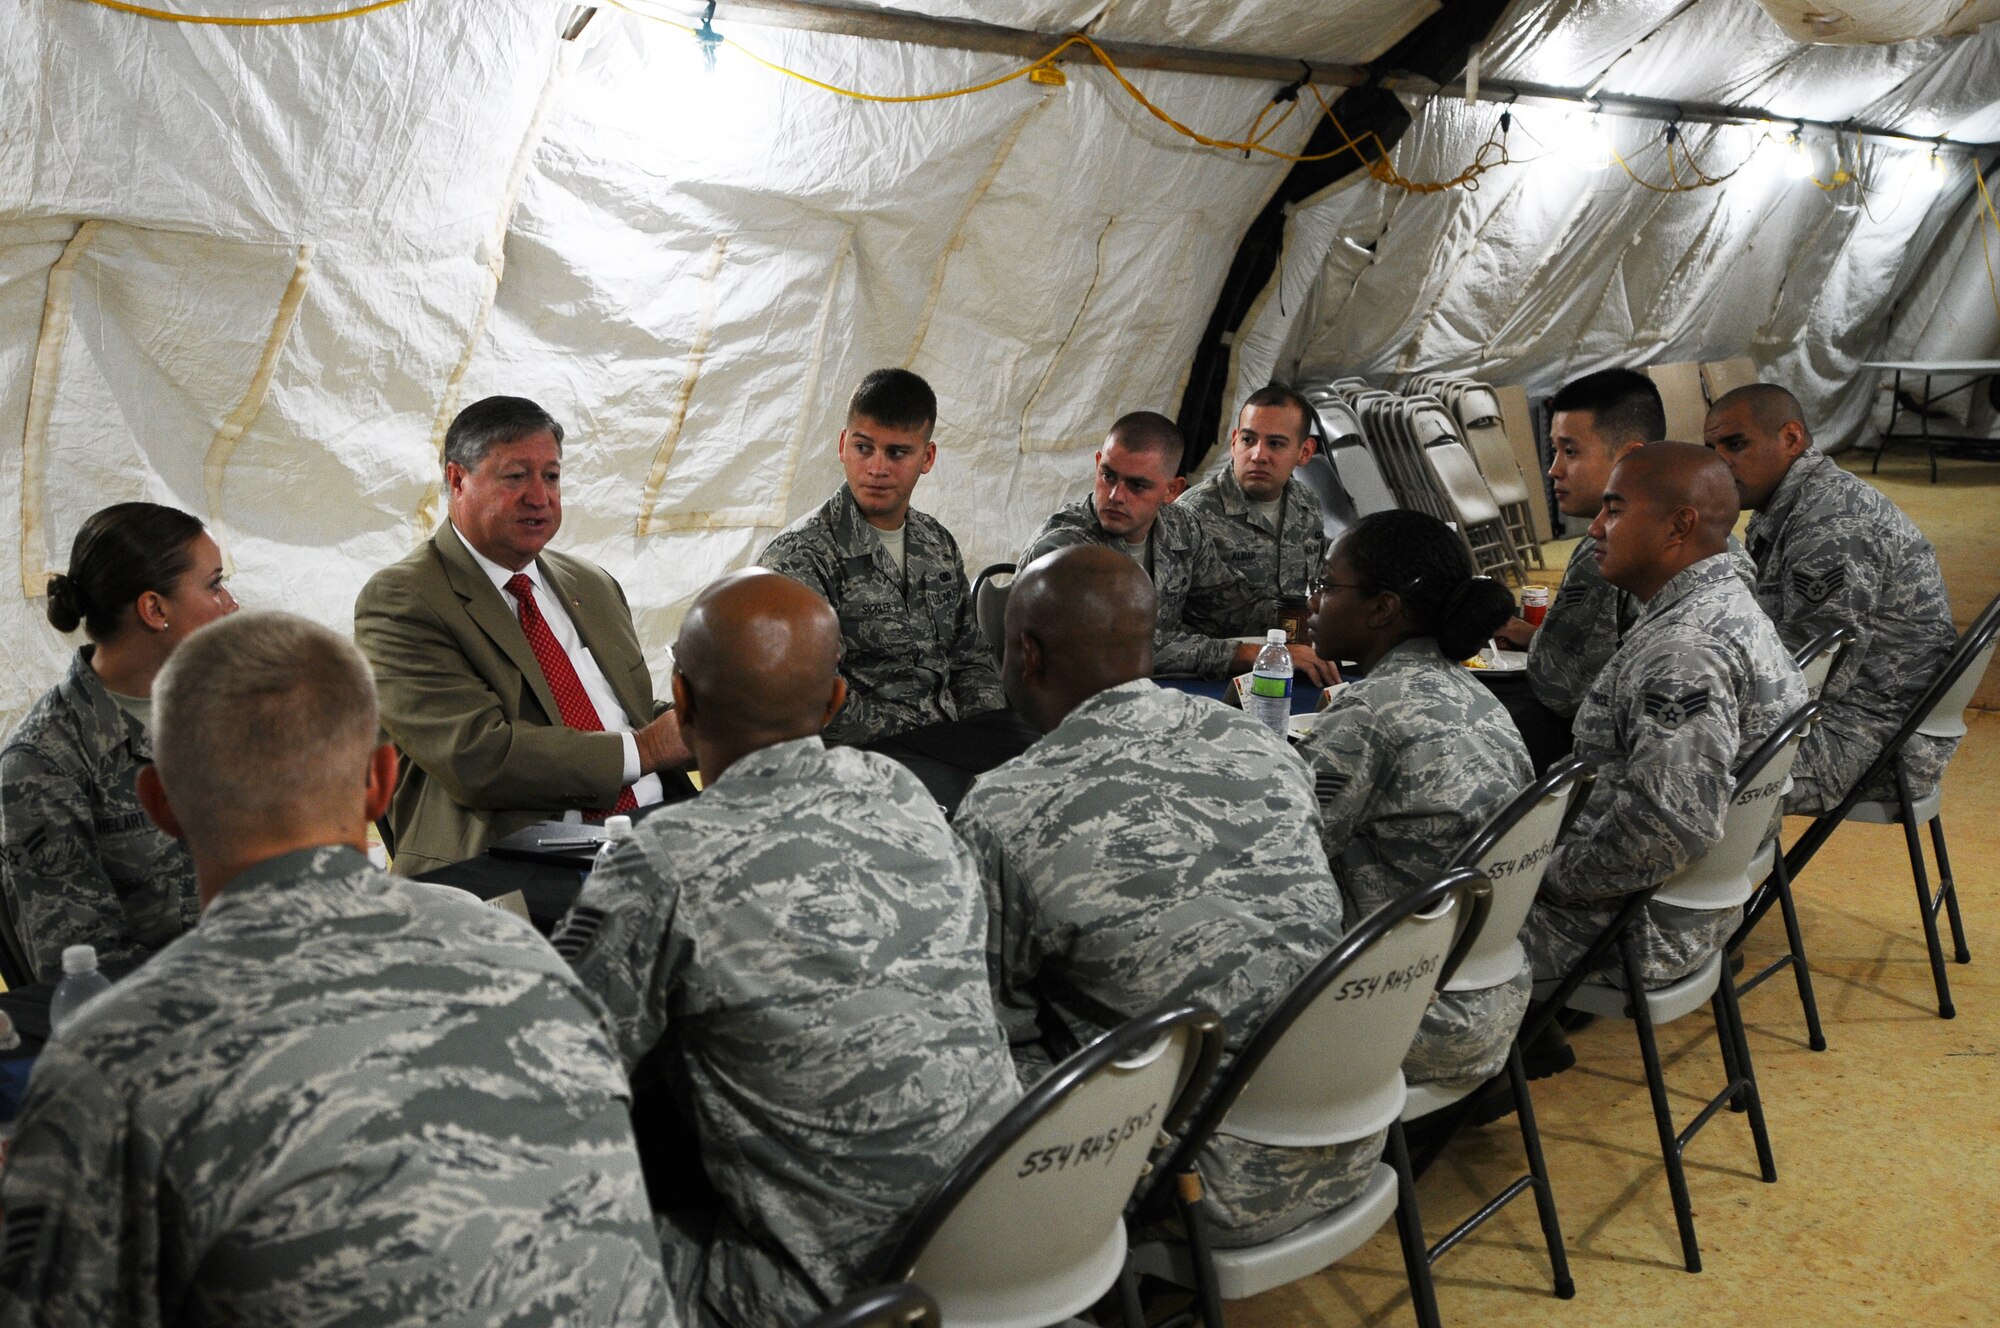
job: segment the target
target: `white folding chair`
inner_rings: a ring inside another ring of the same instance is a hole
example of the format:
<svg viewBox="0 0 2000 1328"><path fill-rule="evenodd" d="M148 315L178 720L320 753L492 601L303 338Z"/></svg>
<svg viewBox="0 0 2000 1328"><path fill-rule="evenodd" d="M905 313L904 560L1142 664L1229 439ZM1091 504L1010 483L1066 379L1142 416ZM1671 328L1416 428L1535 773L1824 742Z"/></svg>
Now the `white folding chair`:
<svg viewBox="0 0 2000 1328"><path fill-rule="evenodd" d="M971 590L975 620L997 664L1004 652L1004 619L1006 602L1017 567L1012 563L997 563L982 569L975 578Z"/></svg>
<svg viewBox="0 0 2000 1328"><path fill-rule="evenodd" d="M1133 1268L1196 1290L1195 1311L1208 1328L1222 1328L1221 1300L1248 1297L1316 1272L1357 1249L1394 1213L1419 1324L1435 1328L1437 1314L1401 1117L1407 1089L1401 1067L1434 990L1451 976L1486 913L1489 890L1484 876L1463 868L1368 915L1282 999L1254 1033L1179 1141L1134 1212L1138 1222L1178 1216L1187 1239L1148 1241L1133 1250ZM1196 1161L1215 1132L1271 1147L1320 1147L1358 1140L1387 1129L1387 1152L1360 1196L1348 1204L1261 1245L1216 1249L1210 1245L1198 1205L1204 1182Z"/></svg>
<svg viewBox="0 0 2000 1328"><path fill-rule="evenodd" d="M1446 400L1460 424L1465 441L1502 512L1509 535L1517 551L1540 567L1547 566L1534 527L1529 483L1517 463L1503 421L1500 404L1494 389L1483 383L1461 380L1452 389Z"/></svg>
<svg viewBox="0 0 2000 1328"><path fill-rule="evenodd" d="M1562 1006L1600 1016L1628 1018L1635 1023L1687 1271L1700 1272L1701 1261L1683 1163L1685 1147L1724 1105L1740 1099L1747 1112L1763 1181L1776 1182L1776 1170L1735 988L1725 961L1726 947L1720 947L1690 974L1662 987L1645 988L1632 928L1648 902L1701 911L1730 911L1742 906L1753 894L1752 865L1770 835L1802 736L1819 715L1819 703L1810 701L1778 726L1739 766L1720 841L1657 888L1634 894L1573 970L1524 1022L1523 1038L1538 1033ZM1706 1004L1711 1007L1728 1082L1681 1131L1676 1132L1654 1030ZM1624 985L1593 981L1614 943L1622 966Z"/></svg>
<svg viewBox="0 0 2000 1328"><path fill-rule="evenodd" d="M1704 362L1700 365L1700 375L1706 399L1711 404L1729 391L1758 382L1758 368L1748 355L1720 361Z"/></svg>
<svg viewBox="0 0 2000 1328"><path fill-rule="evenodd" d="M884 1282L914 1281L931 1292L951 1328L1046 1328L1082 1312L1122 1282L1130 1328L1143 1328L1130 1278L1125 1276L1128 1244L1122 1215L1155 1150L1180 1128L1212 1078L1223 1048L1222 1023L1213 1010L1195 1003L1168 1003L1132 1019L1064 1061L1036 1085L933 1187L885 1265Z"/></svg>

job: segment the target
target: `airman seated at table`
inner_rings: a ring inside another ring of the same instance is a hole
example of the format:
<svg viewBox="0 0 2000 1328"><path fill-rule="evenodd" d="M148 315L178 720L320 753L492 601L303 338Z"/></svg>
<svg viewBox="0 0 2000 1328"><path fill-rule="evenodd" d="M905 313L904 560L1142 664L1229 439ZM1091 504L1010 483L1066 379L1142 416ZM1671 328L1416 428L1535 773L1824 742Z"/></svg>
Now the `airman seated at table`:
<svg viewBox="0 0 2000 1328"><path fill-rule="evenodd" d="M1524 938L1537 980L1560 978L1580 959L1629 894L1659 885L1719 842L1734 787L1732 771L1807 698L1803 678L1726 553L1727 536L1739 513L1729 472L1712 453L1694 443L1651 443L1630 453L1613 469L1591 532L1602 578L1644 605L1617 652L1591 686L1575 721L1576 755L1596 766L1597 778L1577 818L1553 853ZM1653 902L1636 924L1642 978L1649 987L1666 985L1692 972L1727 939L1742 910L1696 911Z"/></svg>
<svg viewBox="0 0 2000 1328"><path fill-rule="evenodd" d="M953 536L934 518L911 507L912 491L935 462L936 396L922 378L904 369L881 369L868 374L855 391L837 447L847 481L838 493L770 541L760 561L825 596L840 617L847 701L824 733L828 742L863 743L911 729L1004 708L1005 700L989 648L976 622L963 563Z"/></svg>
<svg viewBox="0 0 2000 1328"><path fill-rule="evenodd" d="M1335 690L1298 747L1313 771L1327 853L1355 918L1435 882L1477 832L1534 778L1527 750L1508 713L1462 664L1513 611L1512 597L1495 580L1477 576L1461 541L1444 523L1427 514L1400 510L1367 515L1341 537L1313 588L1311 627L1314 645L1327 656L1355 660L1364 673ZM1440 992L1430 1004L1403 1068L1409 1081L1474 1086L1500 1071L1528 1004L1531 983L1526 962L1508 983L1478 991Z"/></svg>
<svg viewBox="0 0 2000 1328"><path fill-rule="evenodd" d="M1003 677L1015 709L1046 734L1025 753L974 781L953 822L977 860L992 921L987 954L997 1005L1025 1079L1036 1079L1062 1054L1161 1001L1201 1001L1221 1012L1233 1054L1286 991L1332 949L1341 932L1341 896L1327 869L1309 773L1281 738L1241 712L1152 682L1154 592L1138 566L1113 549L1067 548L1033 564L1016 579L1007 607ZM1315 1149L1267 1149L1219 1134L1202 1160L1204 1212L1218 1243L1251 1244L1275 1237L1350 1201L1361 1190L1384 1145L1380 1133L1354 1143Z"/></svg>
<svg viewBox="0 0 2000 1328"><path fill-rule="evenodd" d="M83 626L90 642L76 651L65 678L36 702L0 753L0 898L29 980L54 983L61 975L61 952L70 945L90 944L105 963L137 963L194 925L199 912L193 865L183 846L148 822L137 800L135 774L152 760L151 695L154 679L172 652L191 632L236 610L225 583L221 551L196 518L172 508L134 501L105 508L88 518L75 536L68 570L48 578L47 616L52 626L65 634Z"/></svg>
<svg viewBox="0 0 2000 1328"><path fill-rule="evenodd" d="M356 601L354 637L374 668L386 734L407 759L390 812L396 871L412 875L480 854L494 840L541 820L630 811L687 791L678 770L689 759L670 708L658 701L621 586L587 560L546 550L560 528L563 427L536 403L519 397L488 397L462 410L446 432L443 455L449 519L410 556L372 576Z"/></svg>
<svg viewBox="0 0 2000 1328"><path fill-rule="evenodd" d="M666 1255L677 1304L688 1324L797 1324L867 1281L925 1191L1019 1096L981 963L988 921L972 862L917 779L882 755L825 746L819 732L843 702L838 619L822 598L790 578L754 568L718 580L694 601L675 649L674 695L705 783L701 796L652 814L591 876L553 941L600 1000L628 1071L659 1046L702 1143L703 1165L722 1202L720 1214L669 1213Z"/></svg>
<svg viewBox="0 0 2000 1328"><path fill-rule="evenodd" d="M1312 406L1293 389L1274 383L1251 394L1242 407L1230 440L1229 465L1187 493L1178 505L1200 516L1219 554L1257 594L1279 600L1304 598L1308 583L1325 562L1326 540L1319 500L1292 473L1316 453ZM1243 619L1236 626L1237 635L1254 635L1268 629L1270 622Z"/></svg>
<svg viewBox="0 0 2000 1328"><path fill-rule="evenodd" d="M486 1326L499 1317L566 1326L673 1322L634 1144L624 1078L578 981L528 924L457 892L389 877L365 857L366 829L390 798L396 756L378 741L374 693L365 660L335 633L287 614L242 614L204 630L178 648L154 685L156 765L141 769L138 794L161 829L187 841L204 910L199 926L71 1018L40 1055L0 1181L6 1252L0 1260L0 1324L87 1328L188 1323L289 1328L337 1323Z"/></svg>
<svg viewBox="0 0 2000 1328"><path fill-rule="evenodd" d="M1756 594L1787 648L1795 651L1837 625L1854 629L1859 638L1821 695L1828 709L1801 744L1785 811L1815 815L1837 806L1886 744L1937 675L1957 638L1934 548L1909 518L1879 491L1816 450L1796 397L1776 384L1754 384L1727 393L1709 410L1705 439L1731 470L1743 506L1754 511L1746 537L1756 568ZM1932 791L1958 741L1916 735L1903 752L1915 796ZM1893 779L1887 776L1863 796L1894 801Z"/></svg>
<svg viewBox="0 0 2000 1328"><path fill-rule="evenodd" d="M1018 560L1022 569L1050 551L1085 544L1115 549L1141 567L1152 582L1157 596L1153 667L1162 675L1220 678L1249 671L1261 646L1232 640L1237 635L1258 635L1276 623L1278 606L1271 594L1253 589L1219 554L1200 517L1174 503L1186 484L1178 473L1185 450L1181 434L1171 420L1152 412L1134 412L1115 422L1096 458L1095 493L1052 514ZM1337 668L1315 655L1308 644L1291 645L1297 676L1314 687L1338 680ZM1244 632L1244 624L1264 624L1255 632Z"/></svg>

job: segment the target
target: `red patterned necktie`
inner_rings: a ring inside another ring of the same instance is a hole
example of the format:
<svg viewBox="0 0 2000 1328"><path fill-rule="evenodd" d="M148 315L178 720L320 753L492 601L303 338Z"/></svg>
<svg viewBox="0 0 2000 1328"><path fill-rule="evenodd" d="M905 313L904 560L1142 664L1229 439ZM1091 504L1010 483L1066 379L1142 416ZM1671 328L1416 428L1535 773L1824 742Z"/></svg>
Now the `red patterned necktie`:
<svg viewBox="0 0 2000 1328"><path fill-rule="evenodd" d="M517 599L521 627L556 701L564 724L572 729L590 732L604 732L604 725L563 647L559 644L536 602L533 581L523 573L516 573L504 586ZM634 810L638 804L630 786L622 788L610 813L621 814ZM583 813L587 820L600 821L609 813L600 810Z"/></svg>

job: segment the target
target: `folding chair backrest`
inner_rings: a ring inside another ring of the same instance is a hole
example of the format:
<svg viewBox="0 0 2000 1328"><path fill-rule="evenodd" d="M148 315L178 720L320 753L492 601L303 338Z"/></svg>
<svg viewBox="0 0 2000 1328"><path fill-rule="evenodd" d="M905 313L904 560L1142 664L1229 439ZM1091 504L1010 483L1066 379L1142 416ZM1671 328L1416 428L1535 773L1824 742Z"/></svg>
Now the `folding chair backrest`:
<svg viewBox="0 0 2000 1328"><path fill-rule="evenodd" d="M1964 715L1995 654L1995 641L1990 635L1984 646L1973 653L1969 664L1949 688L1944 691L1930 708L1916 729L1917 733L1934 738L1962 738L1968 731Z"/></svg>
<svg viewBox="0 0 2000 1328"><path fill-rule="evenodd" d="M1454 520L1462 527L1500 521L1500 512L1491 492L1466 449L1457 440L1447 440L1426 448L1423 455L1447 501Z"/></svg>
<svg viewBox="0 0 2000 1328"><path fill-rule="evenodd" d="M801 1328L940 1328L941 1320L938 1307L932 1297L911 1282L871 1289L849 1297L808 1322Z"/></svg>
<svg viewBox="0 0 2000 1328"><path fill-rule="evenodd" d="M1596 775L1593 769L1579 758L1569 757L1556 763L1491 819L1457 855L1452 866L1474 868L1487 877L1493 893L1483 928L1473 937L1465 957L1445 987L1453 991L1485 990L1509 982L1521 971L1526 956L1518 937L1532 906L1556 842L1581 805Z"/></svg>
<svg viewBox="0 0 2000 1328"><path fill-rule="evenodd" d="M1004 617L1007 598L1016 569L1014 563L999 563L987 567L979 572L973 583L972 596L975 619L997 664L1004 652Z"/></svg>
<svg viewBox="0 0 2000 1328"><path fill-rule="evenodd" d="M1713 362L1703 362L1700 367L1702 381L1708 402L1712 403L1727 392L1758 381L1758 368L1751 358L1744 356Z"/></svg>
<svg viewBox="0 0 2000 1328"><path fill-rule="evenodd" d="M1329 450L1328 461L1340 478L1342 486L1351 498L1358 516L1365 516L1374 512L1392 510L1398 506L1396 496L1371 450L1358 442L1337 445Z"/></svg>
<svg viewBox="0 0 2000 1328"><path fill-rule="evenodd" d="M930 1192L887 1265L887 1280L914 1280L932 1292L948 1325L1027 1328L1061 1322L1093 1304L1116 1280L1127 1253L1122 1214L1159 1139L1179 1128L1213 1075L1222 1047L1222 1020L1206 1006L1167 1004L1129 1021L1068 1059L1034 1087Z"/></svg>
<svg viewBox="0 0 2000 1328"><path fill-rule="evenodd" d="M1851 649L1858 638L1854 630L1842 625L1829 630L1800 648L1793 657L1804 677L1810 699L1819 699L1829 678Z"/></svg>
<svg viewBox="0 0 2000 1328"><path fill-rule="evenodd" d="M1644 371L1659 390L1665 410L1668 438L1679 441L1702 442L1707 406L1698 365L1692 363L1648 366Z"/></svg>
<svg viewBox="0 0 2000 1328"><path fill-rule="evenodd" d="M1541 476L1546 464L1541 458L1534 412L1530 405L1525 388L1518 384L1492 388L1500 407L1505 431L1511 449L1530 492L1530 507L1536 538L1546 541L1552 537L1553 531L1548 502Z"/></svg>
<svg viewBox="0 0 2000 1328"><path fill-rule="evenodd" d="M1323 532L1329 541L1335 540L1358 520L1360 514L1352 497L1344 487L1335 465L1325 451L1314 455L1294 470L1294 474L1314 497L1319 509ZM1358 445L1349 442L1348 449L1356 449Z"/></svg>
<svg viewBox="0 0 2000 1328"><path fill-rule="evenodd" d="M1304 394L1317 415L1318 438L1322 449L1347 441L1359 442L1365 438L1365 431L1359 416L1343 396L1328 389L1312 389Z"/></svg>
<svg viewBox="0 0 2000 1328"><path fill-rule="evenodd" d="M1771 836L1801 741L1821 713L1821 702L1811 700L1784 720L1739 766L1720 841L1661 885L1652 898L1658 902L1695 910L1725 910L1745 903L1759 882L1751 878L1750 866Z"/></svg>
<svg viewBox="0 0 2000 1328"><path fill-rule="evenodd" d="M1277 1005L1248 1043L1187 1138L1206 1138L1205 1124L1237 1138L1280 1147L1314 1147L1365 1138L1399 1117L1407 1093L1401 1067L1435 989L1449 976L1486 911L1486 883L1476 871L1448 872L1438 883L1386 905L1366 918Z"/></svg>

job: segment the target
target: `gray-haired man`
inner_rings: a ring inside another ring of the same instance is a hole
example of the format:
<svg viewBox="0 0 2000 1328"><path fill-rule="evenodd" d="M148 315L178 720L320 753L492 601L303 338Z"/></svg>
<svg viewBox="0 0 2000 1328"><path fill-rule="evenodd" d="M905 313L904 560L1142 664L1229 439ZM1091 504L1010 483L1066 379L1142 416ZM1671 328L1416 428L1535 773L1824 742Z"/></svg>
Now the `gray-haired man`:
<svg viewBox="0 0 2000 1328"><path fill-rule="evenodd" d="M372 867L361 850L369 822L389 801L395 754L378 743L373 687L359 653L331 632L287 614L239 614L182 644L154 687L157 764L139 773L140 800L164 830L187 840L205 912L199 925L65 1025L39 1059L1 1185L0 1325L415 1325L672 1323L618 1064L576 980L526 923L443 889L401 881Z"/></svg>

